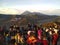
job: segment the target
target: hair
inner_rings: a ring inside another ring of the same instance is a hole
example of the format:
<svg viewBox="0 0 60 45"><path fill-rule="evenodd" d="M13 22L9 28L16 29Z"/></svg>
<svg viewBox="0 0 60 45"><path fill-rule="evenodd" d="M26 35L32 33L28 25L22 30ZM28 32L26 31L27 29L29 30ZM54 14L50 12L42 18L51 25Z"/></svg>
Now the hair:
<svg viewBox="0 0 60 45"><path fill-rule="evenodd" d="M52 33L55 33L55 31L52 31Z"/></svg>
<svg viewBox="0 0 60 45"><path fill-rule="evenodd" d="M32 32L31 31L30 36L34 36L34 33Z"/></svg>

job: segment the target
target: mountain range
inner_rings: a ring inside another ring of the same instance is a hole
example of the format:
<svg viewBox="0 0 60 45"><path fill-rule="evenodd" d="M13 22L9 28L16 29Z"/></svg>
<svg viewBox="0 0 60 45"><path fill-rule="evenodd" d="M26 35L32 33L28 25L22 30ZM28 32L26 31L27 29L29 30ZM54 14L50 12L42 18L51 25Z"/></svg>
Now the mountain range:
<svg viewBox="0 0 60 45"><path fill-rule="evenodd" d="M56 21L56 18L58 21L58 16L60 21L60 16L54 15L49 15L38 12L32 12L26 11L21 14L11 15L13 14L0 14L0 25L4 25L14 23L15 22L21 24L19 25L24 25L30 22L31 23L36 23L41 24L49 22ZM13 19L14 22L12 22Z"/></svg>

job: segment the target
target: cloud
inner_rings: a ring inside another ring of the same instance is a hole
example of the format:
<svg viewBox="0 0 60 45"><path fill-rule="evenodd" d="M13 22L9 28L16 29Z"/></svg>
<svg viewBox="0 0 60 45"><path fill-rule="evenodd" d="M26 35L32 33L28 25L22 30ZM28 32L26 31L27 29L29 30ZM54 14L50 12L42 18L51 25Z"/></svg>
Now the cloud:
<svg viewBox="0 0 60 45"><path fill-rule="evenodd" d="M4 8L6 9L0 9L0 14L21 14L22 13L22 9L21 11L16 9L12 9L8 8L9 9Z"/></svg>
<svg viewBox="0 0 60 45"><path fill-rule="evenodd" d="M60 9L50 9L46 10L48 9L44 10L40 10L36 9L32 8L34 9L30 8L30 9L25 8L25 11L23 7L23 10L22 8L20 9L8 8L0 8L0 14L20 14L27 10L31 12L40 12L45 14L54 15L60 15Z"/></svg>
<svg viewBox="0 0 60 45"><path fill-rule="evenodd" d="M39 11L45 14L54 15L60 15L60 9L51 9L51 10Z"/></svg>

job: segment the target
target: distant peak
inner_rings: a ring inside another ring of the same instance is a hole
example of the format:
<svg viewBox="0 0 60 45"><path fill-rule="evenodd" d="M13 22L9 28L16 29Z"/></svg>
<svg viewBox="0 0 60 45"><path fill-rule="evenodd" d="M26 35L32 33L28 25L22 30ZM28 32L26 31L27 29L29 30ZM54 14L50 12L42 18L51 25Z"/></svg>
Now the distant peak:
<svg viewBox="0 0 60 45"><path fill-rule="evenodd" d="M33 13L29 11L24 11L22 14L24 15Z"/></svg>

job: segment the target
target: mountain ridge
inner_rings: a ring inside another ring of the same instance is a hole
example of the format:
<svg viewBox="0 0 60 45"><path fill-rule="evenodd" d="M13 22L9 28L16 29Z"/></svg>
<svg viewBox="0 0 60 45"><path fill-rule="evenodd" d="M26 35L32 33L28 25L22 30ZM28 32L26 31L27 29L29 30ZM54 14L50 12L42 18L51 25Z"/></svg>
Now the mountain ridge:
<svg viewBox="0 0 60 45"><path fill-rule="evenodd" d="M42 23L51 22L51 21L55 21L56 18L60 17L56 15L46 15L46 14L43 14L38 12L29 12L27 11L21 14L21 15L19 14L19 15L11 15L11 14L6 15L6 14L0 14L0 24L4 24L5 21L7 25L7 23L10 24L10 22L12 23L11 20L15 20L15 17L18 21L17 22L20 22L19 20L22 20L21 24L24 21L26 23L30 22L30 23L41 23L42 24ZM22 18L18 20L18 18ZM24 20L25 19L25 20ZM16 21L15 22L16 22Z"/></svg>

